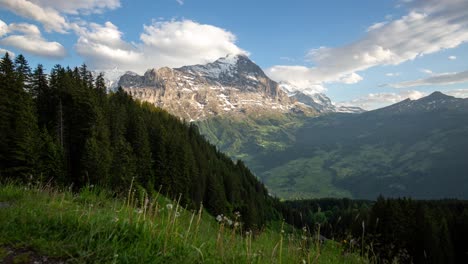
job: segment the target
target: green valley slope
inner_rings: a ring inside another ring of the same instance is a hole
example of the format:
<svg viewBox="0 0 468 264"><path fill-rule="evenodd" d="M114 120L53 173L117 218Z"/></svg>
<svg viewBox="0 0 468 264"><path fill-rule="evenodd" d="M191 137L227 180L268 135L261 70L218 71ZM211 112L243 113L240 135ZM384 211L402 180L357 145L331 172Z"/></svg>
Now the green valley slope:
<svg viewBox="0 0 468 264"><path fill-rule="evenodd" d="M407 100L385 108L360 114L328 114L316 118L304 117L292 117L278 118L268 126L262 125L265 120L229 121L209 120L200 125L200 129L210 140L232 156L243 158L256 174L269 188L271 192L282 198L348 197L357 198L374 199L380 194L387 196L410 196L416 198L443 198L447 197L468 198L468 129L468 100L454 98L437 92L427 97L415 101ZM258 144L263 140L270 144ZM236 142L237 149L230 142ZM213 141L213 133L217 137Z"/></svg>

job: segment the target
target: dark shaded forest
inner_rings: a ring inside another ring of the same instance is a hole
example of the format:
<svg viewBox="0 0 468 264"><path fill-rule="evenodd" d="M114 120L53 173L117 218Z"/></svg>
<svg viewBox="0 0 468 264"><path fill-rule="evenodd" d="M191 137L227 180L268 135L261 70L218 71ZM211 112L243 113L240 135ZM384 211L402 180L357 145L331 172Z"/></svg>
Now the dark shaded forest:
<svg viewBox="0 0 468 264"><path fill-rule="evenodd" d="M262 227L268 219L280 219L279 213L273 208L274 199L269 197L266 189L240 160L235 163L201 136L196 126L182 122L165 111L150 104L136 101L121 89L107 94L103 73L94 78L85 65L73 68L56 65L47 75L41 64L32 70L24 57L20 54L13 61L7 53L0 61L0 162L0 179L13 179L23 182L39 181L49 182L78 189L86 185L96 184L118 192L125 192L132 185L150 192L159 191L174 199L181 197L181 204L196 208L202 203L207 210L214 215L220 214L231 215L236 211L241 213L244 224L249 227Z"/></svg>
<svg viewBox="0 0 468 264"><path fill-rule="evenodd" d="M284 203L283 211L286 221L299 228L306 226L311 230L320 230L320 234L328 238L345 242L350 247L361 250L363 254L376 257L381 263L392 263L395 259L399 263L468 263L468 201L450 200L424 201L404 198L398 199L386 199L380 196L376 201L371 201L343 199L325 199L294 201L289 201Z"/></svg>

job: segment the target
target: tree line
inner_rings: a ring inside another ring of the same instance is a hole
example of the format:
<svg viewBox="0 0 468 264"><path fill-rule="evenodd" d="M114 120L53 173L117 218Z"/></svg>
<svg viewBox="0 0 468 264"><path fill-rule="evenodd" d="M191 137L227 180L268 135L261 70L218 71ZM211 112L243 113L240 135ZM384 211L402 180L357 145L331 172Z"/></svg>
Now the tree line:
<svg viewBox="0 0 468 264"><path fill-rule="evenodd" d="M48 75L41 64L32 70L24 56L20 55L12 59L7 52L0 62L0 175L1 179L13 179L24 182L33 180L52 181L57 184L79 188L93 183L118 192L128 190L133 180L134 185L151 193L158 190L172 198L181 197L181 203L193 208L199 207L201 203L213 215L221 214L230 215L237 211L241 213L244 224L249 227L261 227L268 220L281 218L274 205L279 203L269 196L267 190L241 161L234 162L205 140L195 125L186 123L153 105L135 100L120 88L114 92L107 92L103 73L94 77L85 65L73 68L55 65Z"/></svg>

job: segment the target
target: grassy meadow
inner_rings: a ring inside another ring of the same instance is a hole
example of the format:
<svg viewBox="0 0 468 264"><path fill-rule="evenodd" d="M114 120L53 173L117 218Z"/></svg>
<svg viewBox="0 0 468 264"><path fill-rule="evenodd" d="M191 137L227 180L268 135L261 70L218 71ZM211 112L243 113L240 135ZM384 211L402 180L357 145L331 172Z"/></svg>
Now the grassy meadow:
<svg viewBox="0 0 468 264"><path fill-rule="evenodd" d="M306 230L295 230L281 223L272 223L271 227L258 231L244 230L241 221L242 216L236 215L230 219L224 216L213 217L202 210L189 210L177 202L178 198L171 200L157 193L150 196L133 188L128 193L117 195L96 187L90 186L76 193L67 190L44 186L24 187L12 184L0 186L0 262L23 263L33 263L33 256L46 256L55 263L244 263L367 263L369 259L360 256L337 242L330 240L320 244L314 231Z"/></svg>

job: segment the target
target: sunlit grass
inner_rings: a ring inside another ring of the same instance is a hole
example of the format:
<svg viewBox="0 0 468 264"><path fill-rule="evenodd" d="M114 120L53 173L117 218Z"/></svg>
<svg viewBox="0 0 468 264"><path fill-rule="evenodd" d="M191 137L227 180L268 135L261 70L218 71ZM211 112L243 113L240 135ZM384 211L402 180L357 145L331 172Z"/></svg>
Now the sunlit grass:
<svg viewBox="0 0 468 264"><path fill-rule="evenodd" d="M316 243L315 234L308 230L300 230L292 231L291 227L276 223L277 228L272 227L261 231L246 230L241 223L242 216L218 218L219 222L202 209L188 210L179 202L181 197L171 200L156 193L151 196L132 187L128 193L118 196L100 188L89 186L76 193L49 187L20 187L16 185L8 184L0 187L0 201L9 205L0 208L0 243L9 247L28 247L45 256L58 257L74 263L362 263L367 261L356 254L345 253L339 242L328 241L323 245Z"/></svg>

